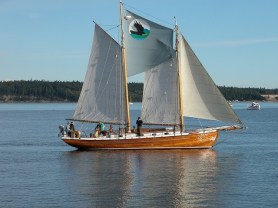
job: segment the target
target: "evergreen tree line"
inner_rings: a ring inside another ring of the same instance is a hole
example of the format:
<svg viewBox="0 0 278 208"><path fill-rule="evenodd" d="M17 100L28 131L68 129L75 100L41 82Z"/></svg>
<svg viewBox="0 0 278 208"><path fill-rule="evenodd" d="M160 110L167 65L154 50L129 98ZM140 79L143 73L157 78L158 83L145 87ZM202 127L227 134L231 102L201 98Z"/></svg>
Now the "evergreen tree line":
<svg viewBox="0 0 278 208"><path fill-rule="evenodd" d="M46 101L73 102L77 102L82 86L82 82L76 81L68 82L56 81L52 82L41 80L42 81L35 80L25 81L4 81L0 82L0 101L9 102L14 101L12 102L28 101L37 102Z"/></svg>
<svg viewBox="0 0 278 208"><path fill-rule="evenodd" d="M256 88L244 88L232 87L228 87L222 86L224 87L219 87L220 90L226 99L231 101L235 100L244 101L251 101L253 100L262 101L266 99L261 95L278 95L278 89L274 89ZM278 100L278 97L275 98Z"/></svg>
<svg viewBox="0 0 278 208"><path fill-rule="evenodd" d="M32 80L26 81L20 80L22 81L0 81L0 102L40 102L44 101L49 102L77 102L83 83L78 81L70 81L72 82L64 81L55 81L53 82L41 80ZM232 100L247 101L254 100L261 101L265 99L260 95L278 95L278 89L252 88L247 88L227 87L218 87L227 100ZM128 83L129 93L129 98L131 102L141 102L143 93L143 83ZM276 99L278 100L278 96Z"/></svg>

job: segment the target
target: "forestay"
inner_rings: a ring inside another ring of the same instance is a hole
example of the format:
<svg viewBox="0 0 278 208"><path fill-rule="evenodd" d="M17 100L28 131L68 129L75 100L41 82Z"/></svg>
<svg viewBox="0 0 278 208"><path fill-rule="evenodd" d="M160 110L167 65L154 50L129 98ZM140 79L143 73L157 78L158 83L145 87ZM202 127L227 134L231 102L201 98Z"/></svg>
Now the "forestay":
<svg viewBox="0 0 278 208"><path fill-rule="evenodd" d="M86 75L76 109L73 116L73 120L81 120L94 122L101 121L107 123L126 123L126 112L125 95L123 77L121 48L119 44L115 41L101 28L97 25L95 25L95 30L93 44Z"/></svg>

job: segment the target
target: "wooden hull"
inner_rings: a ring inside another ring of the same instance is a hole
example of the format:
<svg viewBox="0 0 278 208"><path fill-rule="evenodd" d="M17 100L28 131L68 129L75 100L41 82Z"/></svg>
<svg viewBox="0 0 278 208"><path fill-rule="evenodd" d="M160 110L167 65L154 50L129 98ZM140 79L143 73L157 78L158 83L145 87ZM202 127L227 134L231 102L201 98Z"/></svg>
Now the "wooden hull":
<svg viewBox="0 0 278 208"><path fill-rule="evenodd" d="M218 131L214 130L215 131L193 132L181 135L167 135L152 137L137 137L126 139L125 138L119 139L110 139L108 138L102 139L78 138L62 137L62 140L69 145L75 147L79 149L173 149L196 148L210 148L216 144L217 139L218 135Z"/></svg>

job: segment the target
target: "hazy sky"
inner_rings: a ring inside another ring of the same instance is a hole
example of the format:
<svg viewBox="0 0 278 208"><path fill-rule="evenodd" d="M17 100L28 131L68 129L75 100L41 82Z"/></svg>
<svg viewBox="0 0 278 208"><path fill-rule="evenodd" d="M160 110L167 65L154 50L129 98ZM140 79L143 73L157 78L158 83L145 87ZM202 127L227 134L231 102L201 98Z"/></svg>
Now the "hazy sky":
<svg viewBox="0 0 278 208"><path fill-rule="evenodd" d="M224 86L278 88L278 0L234 0L230 1L216 0L125 0L126 8L145 17L169 27L173 27L174 21L173 17L176 16L181 31L217 85ZM92 42L94 25L93 20L102 25L119 25L119 0L0 0L0 80L47 80L52 81L56 80L69 81L76 80L83 81L85 75ZM117 41L119 38L119 31L114 29L111 34ZM142 81L142 76L133 77L130 81ZM114 26L104 26L105 30Z"/></svg>

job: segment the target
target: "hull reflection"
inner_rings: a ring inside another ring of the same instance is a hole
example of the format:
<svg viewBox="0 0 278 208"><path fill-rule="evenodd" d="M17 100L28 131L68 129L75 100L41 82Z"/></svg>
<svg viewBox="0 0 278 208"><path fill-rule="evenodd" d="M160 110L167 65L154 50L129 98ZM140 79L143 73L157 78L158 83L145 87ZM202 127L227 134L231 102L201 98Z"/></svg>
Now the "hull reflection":
<svg viewBox="0 0 278 208"><path fill-rule="evenodd" d="M64 169L71 174L72 179L72 183L67 184L67 189L77 191L81 200L87 200L90 206L95 206L130 207L134 206L149 207L155 207L162 206L167 207L171 206L180 207L191 207L190 204L194 205L201 205L208 198L215 198L215 176L217 173L217 153L213 150L209 149L197 150L177 150L167 151L159 150L151 151L147 150L133 151L124 150L102 151L78 151L66 152L63 156L61 161Z"/></svg>

